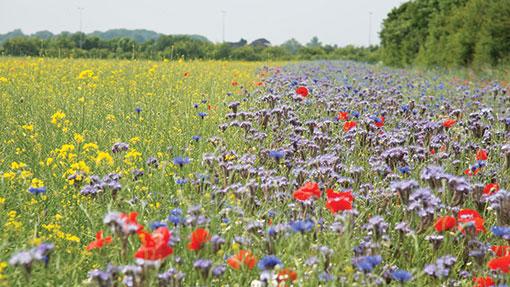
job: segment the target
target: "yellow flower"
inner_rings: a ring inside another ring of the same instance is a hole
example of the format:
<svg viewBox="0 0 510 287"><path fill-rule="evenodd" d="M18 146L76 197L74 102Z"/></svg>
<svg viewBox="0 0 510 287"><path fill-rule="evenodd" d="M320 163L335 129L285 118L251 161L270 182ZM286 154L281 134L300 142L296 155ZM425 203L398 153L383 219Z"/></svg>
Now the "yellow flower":
<svg viewBox="0 0 510 287"><path fill-rule="evenodd" d="M1 176L6 180L11 180L15 178L16 177L16 173L12 172L6 172Z"/></svg>
<svg viewBox="0 0 510 287"><path fill-rule="evenodd" d="M79 237L76 236L71 234L65 234L65 239L68 241L75 242L79 243L80 241Z"/></svg>
<svg viewBox="0 0 510 287"><path fill-rule="evenodd" d="M97 150L99 148L97 144L95 143L87 143L83 146L84 150L92 150L90 149Z"/></svg>
<svg viewBox="0 0 510 287"><path fill-rule="evenodd" d="M26 179L32 177L33 174L29 171L27 170L23 170L20 175L22 179Z"/></svg>
<svg viewBox="0 0 510 287"><path fill-rule="evenodd" d="M134 137L132 138L128 141L132 144L136 144L141 141L140 137Z"/></svg>
<svg viewBox="0 0 510 287"><path fill-rule="evenodd" d="M94 72L91 70L85 70L81 72L80 73L78 78L81 79L91 78L94 77Z"/></svg>
<svg viewBox="0 0 510 287"><path fill-rule="evenodd" d="M109 113L106 117L106 120L111 122L115 122L116 121L116 117L114 115L110 114Z"/></svg>
<svg viewBox="0 0 510 287"><path fill-rule="evenodd" d="M6 200L4 197L0 197L0 204L4 204Z"/></svg>
<svg viewBox="0 0 510 287"><path fill-rule="evenodd" d="M83 160L72 164L70 169L68 170L68 174L73 174L79 171L84 172L82 173L89 174L90 172L90 168Z"/></svg>
<svg viewBox="0 0 510 287"><path fill-rule="evenodd" d="M12 168L10 169L16 170L21 169L25 167L27 167L25 166L27 165L22 162L12 162L10 166Z"/></svg>
<svg viewBox="0 0 510 287"><path fill-rule="evenodd" d="M51 119L51 123L55 125L61 120L65 118L66 117L65 113L61 112L62 111L58 111L52 115Z"/></svg>
<svg viewBox="0 0 510 287"><path fill-rule="evenodd" d="M33 126L32 124L26 124L22 126L22 130L23 129L29 132L32 132L34 127Z"/></svg>
<svg viewBox="0 0 510 287"><path fill-rule="evenodd" d="M112 156L108 153L100 151L99 151L95 160L96 164L96 165L100 165L102 162L106 162L107 164L111 166L114 162Z"/></svg>
<svg viewBox="0 0 510 287"><path fill-rule="evenodd" d="M231 161L236 159L236 156L233 154L229 154L225 155L225 160L227 161Z"/></svg>
<svg viewBox="0 0 510 287"><path fill-rule="evenodd" d="M7 83L8 81L8 79L6 77L0 76L0 83Z"/></svg>
<svg viewBox="0 0 510 287"><path fill-rule="evenodd" d="M76 144L80 144L84 141L84 137L81 134L77 133L74 134L74 140L78 143Z"/></svg>
<svg viewBox="0 0 510 287"><path fill-rule="evenodd" d="M44 182L41 180L37 178L33 178L31 182L31 187L35 188L39 188L44 186Z"/></svg>
<svg viewBox="0 0 510 287"><path fill-rule="evenodd" d="M138 159L143 155L135 149L131 149L125 156L125 159L128 160L136 160Z"/></svg>
<svg viewBox="0 0 510 287"><path fill-rule="evenodd" d="M40 245L43 241L43 239L39 237L36 237L30 240L30 244L34 246Z"/></svg>

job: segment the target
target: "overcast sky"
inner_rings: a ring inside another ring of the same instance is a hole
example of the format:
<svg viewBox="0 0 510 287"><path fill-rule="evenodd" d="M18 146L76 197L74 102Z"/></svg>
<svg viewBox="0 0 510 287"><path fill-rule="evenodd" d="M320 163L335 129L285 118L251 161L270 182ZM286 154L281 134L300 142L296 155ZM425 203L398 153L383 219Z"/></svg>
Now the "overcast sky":
<svg viewBox="0 0 510 287"><path fill-rule="evenodd" d="M80 24L78 7L83 7L83 32L91 32L97 30L103 31L114 28L147 29L166 34L199 34L218 42L222 40L222 11L226 12L225 36L227 41L236 41L243 37L250 41L263 36L276 45L293 37L304 44L314 36L318 36L322 43L344 45L348 44L367 45L369 41L369 13L372 12L372 44L379 43L378 34L382 21L389 11L405 1L401 0L85 0L0 0L0 33L4 33L20 28L27 34L42 30L48 30L55 33L66 31L74 32L79 30Z"/></svg>

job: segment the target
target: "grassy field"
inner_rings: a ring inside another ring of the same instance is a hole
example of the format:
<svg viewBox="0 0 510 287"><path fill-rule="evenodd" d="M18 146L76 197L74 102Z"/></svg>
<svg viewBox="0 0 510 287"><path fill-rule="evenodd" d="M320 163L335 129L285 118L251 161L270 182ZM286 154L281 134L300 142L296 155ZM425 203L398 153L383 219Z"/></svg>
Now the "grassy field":
<svg viewBox="0 0 510 287"><path fill-rule="evenodd" d="M434 72L403 70L345 62L269 63L215 62L162 62L1 58L0 63L0 142L0 285L11 286L374 286L386 285L433 286L492 286L481 282L482 278L504 284L510 261L506 237L510 238L510 193L504 190L510 183L510 113L507 81L464 79L453 71Z"/></svg>

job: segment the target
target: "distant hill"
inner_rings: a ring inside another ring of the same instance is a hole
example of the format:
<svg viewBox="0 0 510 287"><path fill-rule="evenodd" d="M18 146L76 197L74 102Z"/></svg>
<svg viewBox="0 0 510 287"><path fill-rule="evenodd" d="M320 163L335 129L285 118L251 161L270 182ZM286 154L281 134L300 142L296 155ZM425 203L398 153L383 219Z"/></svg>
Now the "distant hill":
<svg viewBox="0 0 510 287"><path fill-rule="evenodd" d="M103 40L111 40L117 38L128 38L133 40L139 43L143 43L151 40L155 40L159 38L163 34L148 30L142 29L128 30L130 29L111 29L103 32L99 31L95 31L86 35L95 36ZM56 35L49 31L41 31L28 35L23 33L20 29L17 29L12 31L5 34L0 34L0 44L4 42L9 39L21 36L31 36L36 37L42 39L47 39L52 37ZM193 39L208 42L210 41L206 37L199 35L183 35L189 37ZM60 34L69 34L69 32L63 32Z"/></svg>
<svg viewBox="0 0 510 287"><path fill-rule="evenodd" d="M21 36L24 36L23 32L19 29L15 29L17 30L14 30L5 34L0 34L0 44L8 40L9 39Z"/></svg>
<svg viewBox="0 0 510 287"><path fill-rule="evenodd" d="M161 34L153 31L142 29L133 30L123 29L113 29L103 32L99 31L95 31L87 35L96 36L104 40L111 40L117 38L128 38L133 40L139 43L142 43L150 40L154 40L160 37Z"/></svg>

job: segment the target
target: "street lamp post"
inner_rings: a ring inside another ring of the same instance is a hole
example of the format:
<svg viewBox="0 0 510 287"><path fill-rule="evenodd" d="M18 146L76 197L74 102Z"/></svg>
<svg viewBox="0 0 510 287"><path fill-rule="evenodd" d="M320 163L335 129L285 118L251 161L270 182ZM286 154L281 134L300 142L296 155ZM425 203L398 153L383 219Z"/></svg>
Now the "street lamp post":
<svg viewBox="0 0 510 287"><path fill-rule="evenodd" d="M81 50L82 48L83 43L83 39L82 22L82 13L84 9L83 7L79 7L77 8L79 11L79 27L80 37L79 44Z"/></svg>
<svg viewBox="0 0 510 287"><path fill-rule="evenodd" d="M225 29L226 21L226 11L223 10L221 11L222 15L222 42L225 43L225 31L226 27Z"/></svg>
<svg viewBox="0 0 510 287"><path fill-rule="evenodd" d="M369 29L368 34L369 32L368 39L368 43L369 47L370 47L372 43L371 39L372 35L371 36L372 32L372 17L373 13L371 12L369 12Z"/></svg>

